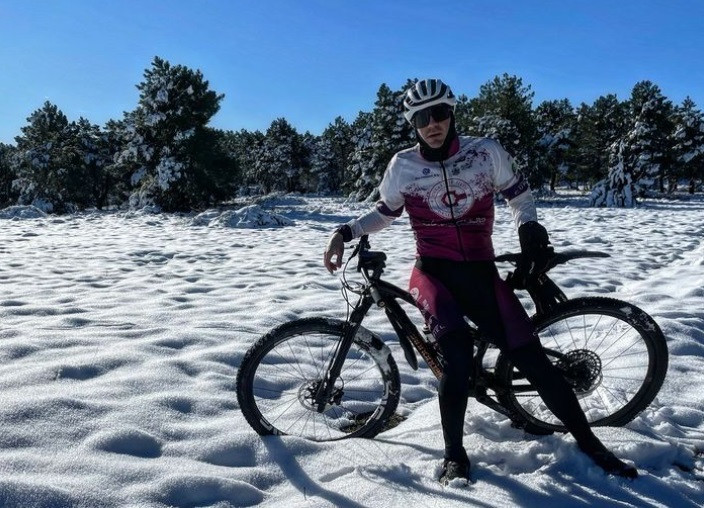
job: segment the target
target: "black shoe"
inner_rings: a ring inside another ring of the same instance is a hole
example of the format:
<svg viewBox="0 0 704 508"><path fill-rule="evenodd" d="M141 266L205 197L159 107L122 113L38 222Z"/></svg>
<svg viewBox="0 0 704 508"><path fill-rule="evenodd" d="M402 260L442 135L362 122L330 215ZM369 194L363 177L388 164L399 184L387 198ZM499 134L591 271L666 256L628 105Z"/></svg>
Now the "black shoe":
<svg viewBox="0 0 704 508"><path fill-rule="evenodd" d="M459 462L445 459L439 480L443 485L447 486L452 480L461 479L468 483L470 480L470 462Z"/></svg>
<svg viewBox="0 0 704 508"><path fill-rule="evenodd" d="M630 479L634 479L638 477L638 473L636 468L620 460L611 452L607 450L599 451L585 452L597 465L603 469L606 473Z"/></svg>

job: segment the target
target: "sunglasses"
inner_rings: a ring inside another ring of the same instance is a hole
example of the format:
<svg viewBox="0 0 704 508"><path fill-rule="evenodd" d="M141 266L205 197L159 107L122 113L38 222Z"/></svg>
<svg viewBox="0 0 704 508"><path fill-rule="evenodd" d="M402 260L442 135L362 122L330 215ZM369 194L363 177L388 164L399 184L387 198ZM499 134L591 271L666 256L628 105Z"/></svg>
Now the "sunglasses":
<svg viewBox="0 0 704 508"><path fill-rule="evenodd" d="M443 121L451 117L452 112L452 108L445 104L438 104L419 111L412 117L411 124L418 129L427 127L431 121L431 117L438 122Z"/></svg>

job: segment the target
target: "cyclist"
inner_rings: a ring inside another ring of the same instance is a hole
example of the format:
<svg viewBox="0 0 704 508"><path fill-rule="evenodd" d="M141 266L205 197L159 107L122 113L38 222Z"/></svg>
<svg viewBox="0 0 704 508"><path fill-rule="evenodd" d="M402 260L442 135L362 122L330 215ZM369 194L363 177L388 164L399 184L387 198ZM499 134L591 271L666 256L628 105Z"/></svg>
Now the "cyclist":
<svg viewBox="0 0 704 508"><path fill-rule="evenodd" d="M471 377L473 344L467 333L466 315L500 348L536 389L547 406L566 426L583 452L608 473L631 478L638 477L636 468L621 461L594 435L572 389L547 357L524 309L510 287L499 275L495 265L492 240L495 192L500 192L510 207L517 228L523 260L516 271L526 277L534 276L545 264L551 251L548 233L539 223L533 197L527 182L514 171L512 158L497 141L487 138L460 136L456 133L454 110L456 99L449 86L438 79L426 79L417 82L406 91L404 99L404 116L415 128L417 144L394 155L387 167L379 187L380 199L372 209L334 230L324 253L324 264L330 273L341 267L345 243L388 226L406 210L416 241L416 262L410 278L410 290L442 352L444 372L439 384L439 409L445 446L441 482L446 484L454 478L470 478L470 461L463 445L464 420Z"/></svg>

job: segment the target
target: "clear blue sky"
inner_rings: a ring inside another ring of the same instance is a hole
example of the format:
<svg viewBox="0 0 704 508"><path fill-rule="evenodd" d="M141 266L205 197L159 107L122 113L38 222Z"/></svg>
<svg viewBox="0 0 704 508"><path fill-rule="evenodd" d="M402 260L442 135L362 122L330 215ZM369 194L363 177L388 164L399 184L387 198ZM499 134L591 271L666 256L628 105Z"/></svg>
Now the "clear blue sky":
<svg viewBox="0 0 704 508"><path fill-rule="evenodd" d="M441 77L458 93L475 97L481 85L504 73L521 77L534 90L536 105L543 100L569 98L575 106L611 92L626 100L637 81L650 79L677 105L688 95L704 110L704 0L549 0L529 2L520 0L188 0L0 0L0 142L13 143L30 114L47 100L58 106L72 121L82 116L99 126L137 107L137 86L155 56L202 71L212 90L225 94L221 109L210 125L221 129L265 131L274 120L283 116L300 132L318 134L339 115L352 122L359 111L372 111L379 85L385 83L395 90L403 86L408 78Z"/></svg>

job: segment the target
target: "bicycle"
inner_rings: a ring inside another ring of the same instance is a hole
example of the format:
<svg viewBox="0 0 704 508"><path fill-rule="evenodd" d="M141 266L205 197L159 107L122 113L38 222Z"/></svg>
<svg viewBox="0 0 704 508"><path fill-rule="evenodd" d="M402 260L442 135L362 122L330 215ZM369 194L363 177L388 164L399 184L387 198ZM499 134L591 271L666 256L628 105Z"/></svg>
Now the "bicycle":
<svg viewBox="0 0 704 508"><path fill-rule="evenodd" d="M398 366L389 347L380 336L361 325L373 305L383 309L396 334L406 360L414 370L419 368L416 351L438 379L442 373L442 354L427 329L419 330L398 301L416 305L410 293L382 279L386 261L385 252L372 251L365 235L355 247L343 270L342 286L349 307L347 320L318 317L302 318L277 326L255 342L244 356L237 375L237 396L241 411L252 428L261 435L294 435L319 442L356 437L372 438L387 427L398 406L401 390ZM543 272L524 287L535 305L535 314L531 317L546 352L573 388L591 426L622 426L631 421L653 401L664 381L668 364L668 351L665 337L654 319L635 305L608 297L584 297L571 299L546 275L550 269L577 258L609 257L607 253L591 251L555 252ZM476 328L470 327L475 343L474 372L470 397L509 418L513 426L534 434L547 434L567 431L560 421L546 408L535 390L502 353L486 354L496 348ZM348 283L344 274L354 257L364 282ZM520 253L497 256L496 261L518 265ZM505 279L521 290L513 270ZM347 297L349 291L360 296L353 305Z"/></svg>

